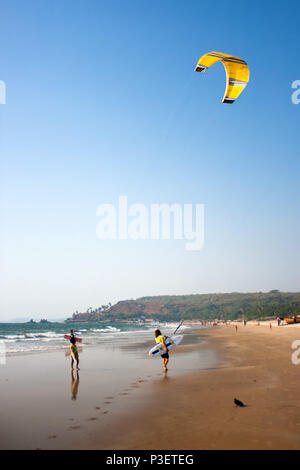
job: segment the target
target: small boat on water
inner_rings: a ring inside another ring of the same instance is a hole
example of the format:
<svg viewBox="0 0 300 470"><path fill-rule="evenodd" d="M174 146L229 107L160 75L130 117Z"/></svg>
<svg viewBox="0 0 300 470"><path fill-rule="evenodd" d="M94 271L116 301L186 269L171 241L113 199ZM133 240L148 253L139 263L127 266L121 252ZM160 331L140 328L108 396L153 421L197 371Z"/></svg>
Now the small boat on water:
<svg viewBox="0 0 300 470"><path fill-rule="evenodd" d="M287 324L289 324L300 323L300 315L295 315L295 316L288 318L290 317L285 317L284 319Z"/></svg>

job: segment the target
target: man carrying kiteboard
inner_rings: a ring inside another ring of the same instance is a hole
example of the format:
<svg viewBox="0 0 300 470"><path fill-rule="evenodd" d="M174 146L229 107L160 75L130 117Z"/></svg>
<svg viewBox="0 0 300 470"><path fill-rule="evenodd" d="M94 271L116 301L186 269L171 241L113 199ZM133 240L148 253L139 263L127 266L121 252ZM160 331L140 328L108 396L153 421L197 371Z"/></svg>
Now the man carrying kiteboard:
<svg viewBox="0 0 300 470"><path fill-rule="evenodd" d="M169 361L169 356L168 349L165 343L165 339L163 335L161 333L159 329L156 329L154 333L155 333L155 339L156 343L162 343L164 347L166 352L163 354L161 354L161 355L163 362L164 367L164 371L167 372L167 365Z"/></svg>

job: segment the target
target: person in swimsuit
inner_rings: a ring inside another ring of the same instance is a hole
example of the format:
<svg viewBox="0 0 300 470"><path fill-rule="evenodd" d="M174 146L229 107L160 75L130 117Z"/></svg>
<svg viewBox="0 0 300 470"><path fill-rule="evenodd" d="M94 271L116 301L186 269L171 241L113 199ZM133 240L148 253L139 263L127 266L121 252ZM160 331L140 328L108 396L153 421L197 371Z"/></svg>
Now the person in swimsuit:
<svg viewBox="0 0 300 470"><path fill-rule="evenodd" d="M76 366L77 370L80 370L78 366L79 366L79 356L77 347L76 342L76 340L73 329L72 331L71 329L70 347L71 363L71 370L73 370L74 362L75 359L76 361Z"/></svg>
<svg viewBox="0 0 300 470"><path fill-rule="evenodd" d="M165 343L165 339L163 335L161 333L159 329L156 329L155 332L155 339L156 343L162 343L164 347L166 352L165 353L161 355L164 367L164 371L167 372L167 365L169 361L169 356L168 349Z"/></svg>

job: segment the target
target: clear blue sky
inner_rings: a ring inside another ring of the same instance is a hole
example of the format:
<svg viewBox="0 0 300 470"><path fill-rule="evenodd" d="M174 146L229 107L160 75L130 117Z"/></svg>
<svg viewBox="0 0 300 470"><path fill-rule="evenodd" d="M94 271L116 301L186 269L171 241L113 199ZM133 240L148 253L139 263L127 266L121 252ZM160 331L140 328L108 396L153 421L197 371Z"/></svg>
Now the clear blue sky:
<svg viewBox="0 0 300 470"><path fill-rule="evenodd" d="M293 105L291 83L300 78L299 2L257 1L239 3L236 7L225 1L175 0L53 0L0 0L1 42L0 80L6 81L7 103L0 106L1 200L1 220L0 321L25 316L53 318L69 316L76 310L145 295L242 291L299 290L300 243L299 148L300 105ZM201 251L187 252L183 241L100 241L96 236L96 209L100 203L117 203L119 195L127 195L130 203L205 203L205 245ZM196 74L193 70L200 56L212 49L245 58L250 68L250 83L237 102L229 106L221 103L225 86L225 71L220 63L204 74Z"/></svg>

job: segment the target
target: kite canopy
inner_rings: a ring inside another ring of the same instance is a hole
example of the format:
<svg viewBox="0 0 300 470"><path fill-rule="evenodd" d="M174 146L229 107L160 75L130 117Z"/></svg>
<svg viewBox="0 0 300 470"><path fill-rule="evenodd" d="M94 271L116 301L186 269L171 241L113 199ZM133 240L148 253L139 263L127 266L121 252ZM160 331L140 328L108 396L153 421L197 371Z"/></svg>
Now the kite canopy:
<svg viewBox="0 0 300 470"><path fill-rule="evenodd" d="M221 61L225 67L227 78L227 84L224 96L222 102L225 103L233 103L238 97L247 85L249 81L249 76L250 72L246 62L240 58L232 56L227 54L216 52L210 52L210 53L203 55L199 60L197 65L195 69L196 72L202 72L206 71L209 67L219 61Z"/></svg>

